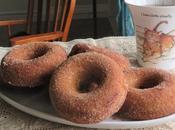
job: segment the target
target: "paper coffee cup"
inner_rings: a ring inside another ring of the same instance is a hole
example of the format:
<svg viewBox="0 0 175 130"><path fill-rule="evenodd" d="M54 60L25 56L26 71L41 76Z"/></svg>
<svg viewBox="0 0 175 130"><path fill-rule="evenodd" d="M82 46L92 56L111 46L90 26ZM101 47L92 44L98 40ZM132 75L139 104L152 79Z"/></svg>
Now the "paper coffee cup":
<svg viewBox="0 0 175 130"><path fill-rule="evenodd" d="M134 22L136 32L137 52L137 58L138 62L141 66L148 67L153 67L160 68L168 70L173 69L175 69L175 0L125 0L131 11L133 20Z"/></svg>

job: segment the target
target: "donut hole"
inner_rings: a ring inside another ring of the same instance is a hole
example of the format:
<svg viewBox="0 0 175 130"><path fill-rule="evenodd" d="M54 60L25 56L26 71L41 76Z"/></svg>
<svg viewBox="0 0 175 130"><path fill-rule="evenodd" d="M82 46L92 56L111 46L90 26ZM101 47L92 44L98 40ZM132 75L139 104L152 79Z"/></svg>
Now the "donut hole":
<svg viewBox="0 0 175 130"><path fill-rule="evenodd" d="M94 68L88 71L87 69L86 71L81 77L81 79L79 83L78 91L81 93L88 93L94 91L100 87L102 85L105 78L106 77L104 71L103 73L100 69L96 68L96 69Z"/></svg>
<svg viewBox="0 0 175 130"><path fill-rule="evenodd" d="M163 77L157 74L153 74L155 75L148 76L143 79L140 83L138 88L143 89L147 89L155 87L159 85L159 83L160 85L162 81L163 83Z"/></svg>
<svg viewBox="0 0 175 130"><path fill-rule="evenodd" d="M44 47L39 47L37 48L33 51L34 53L28 57L28 60L30 60L44 56L48 51L49 50L48 47L42 46Z"/></svg>
<svg viewBox="0 0 175 130"><path fill-rule="evenodd" d="M14 54L16 59L25 60L30 60L38 58L44 56L49 50L49 48L45 45L37 45L34 47L32 47L28 48L30 47L22 48L24 49L20 51L22 52L20 52L16 50Z"/></svg>
<svg viewBox="0 0 175 130"><path fill-rule="evenodd" d="M30 60L44 56L49 50L51 48L47 46L47 44L45 45L44 43L42 44L35 43L36 45L21 46L21 49L19 46L19 48L17 47L13 49L13 50L8 53L11 53L7 56L11 59L14 59L15 57L15 60Z"/></svg>

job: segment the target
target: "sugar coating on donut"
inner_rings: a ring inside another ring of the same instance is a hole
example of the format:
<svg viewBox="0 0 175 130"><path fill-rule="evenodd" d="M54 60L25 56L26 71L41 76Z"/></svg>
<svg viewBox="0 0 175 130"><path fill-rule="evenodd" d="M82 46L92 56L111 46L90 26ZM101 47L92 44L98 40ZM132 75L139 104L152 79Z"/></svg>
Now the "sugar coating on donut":
<svg viewBox="0 0 175 130"><path fill-rule="evenodd" d="M126 82L128 88L129 88L126 100L121 110L120 109L120 114L125 117L130 118L136 120L143 120L154 119L166 116L175 113L175 94L174 96L175 90L175 76L165 71L157 69L149 68L142 68L140 69L130 69L126 71L125 70Z"/></svg>
<svg viewBox="0 0 175 130"><path fill-rule="evenodd" d="M27 44L19 46L14 48L2 59L1 64L2 78L3 76L4 81L14 86L23 87L33 87L41 85L45 83L50 77L55 68L67 59L67 55L64 49L60 46L49 43L29 43L31 44Z"/></svg>
<svg viewBox="0 0 175 130"><path fill-rule="evenodd" d="M117 64L118 64L123 68L125 69L129 67L130 65L129 60L124 56L111 50L104 48L102 48L90 45L84 44L77 44L74 46L73 47L69 55L70 56L71 56L81 53L89 52L91 51L103 54L109 57L117 62Z"/></svg>
<svg viewBox="0 0 175 130"><path fill-rule="evenodd" d="M92 52L82 53L71 57L58 68L54 73L51 79L50 84L49 91L51 100L54 107L58 115L59 116L73 122L78 123L84 124L95 123L99 122L111 116L115 111L120 109L124 101L126 96L127 90L123 84L123 73L118 65L113 60L106 56L98 53Z"/></svg>

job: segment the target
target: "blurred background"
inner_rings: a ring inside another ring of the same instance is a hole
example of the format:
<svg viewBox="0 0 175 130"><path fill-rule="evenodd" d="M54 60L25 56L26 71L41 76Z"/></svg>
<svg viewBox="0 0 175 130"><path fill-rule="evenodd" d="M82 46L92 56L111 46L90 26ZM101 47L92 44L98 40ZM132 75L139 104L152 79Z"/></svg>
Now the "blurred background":
<svg viewBox="0 0 175 130"><path fill-rule="evenodd" d="M68 40L78 39L81 38L99 38L109 36L133 35L133 32L129 33L131 34L126 34L122 32L122 26L123 16L122 11L126 13L126 10L123 10L124 6L125 6L123 0L77 0L75 11L73 17L72 23L70 29ZM0 20L15 19L21 19L26 17L27 7L27 0L0 0ZM7 31L5 27L0 27L0 43L4 45L5 46L7 42L7 36L3 34ZM19 31L19 30L24 28L24 25L18 25L14 27L14 31ZM52 2L51 6L54 6L54 2ZM127 14L126 17L128 17Z"/></svg>

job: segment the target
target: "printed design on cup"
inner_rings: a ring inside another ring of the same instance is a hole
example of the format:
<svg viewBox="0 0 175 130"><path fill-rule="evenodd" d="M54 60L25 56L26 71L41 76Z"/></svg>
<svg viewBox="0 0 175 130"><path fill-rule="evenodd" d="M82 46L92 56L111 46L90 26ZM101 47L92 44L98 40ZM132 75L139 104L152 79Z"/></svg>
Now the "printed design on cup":
<svg viewBox="0 0 175 130"><path fill-rule="evenodd" d="M160 58L167 55L167 51L168 52L174 47L175 43L175 35L171 35L172 32L175 32L175 29L174 29L169 32L165 34L164 32L160 31L158 31L159 26L163 24L166 24L164 25L165 27L167 23L168 25L168 21L161 21L152 29L150 29L146 27L141 27L143 26L136 25L137 34L138 38L140 44L137 47L138 51L142 54L139 54L142 56L142 60L145 62L159 58ZM145 30L142 32L137 31L140 30L138 28Z"/></svg>

